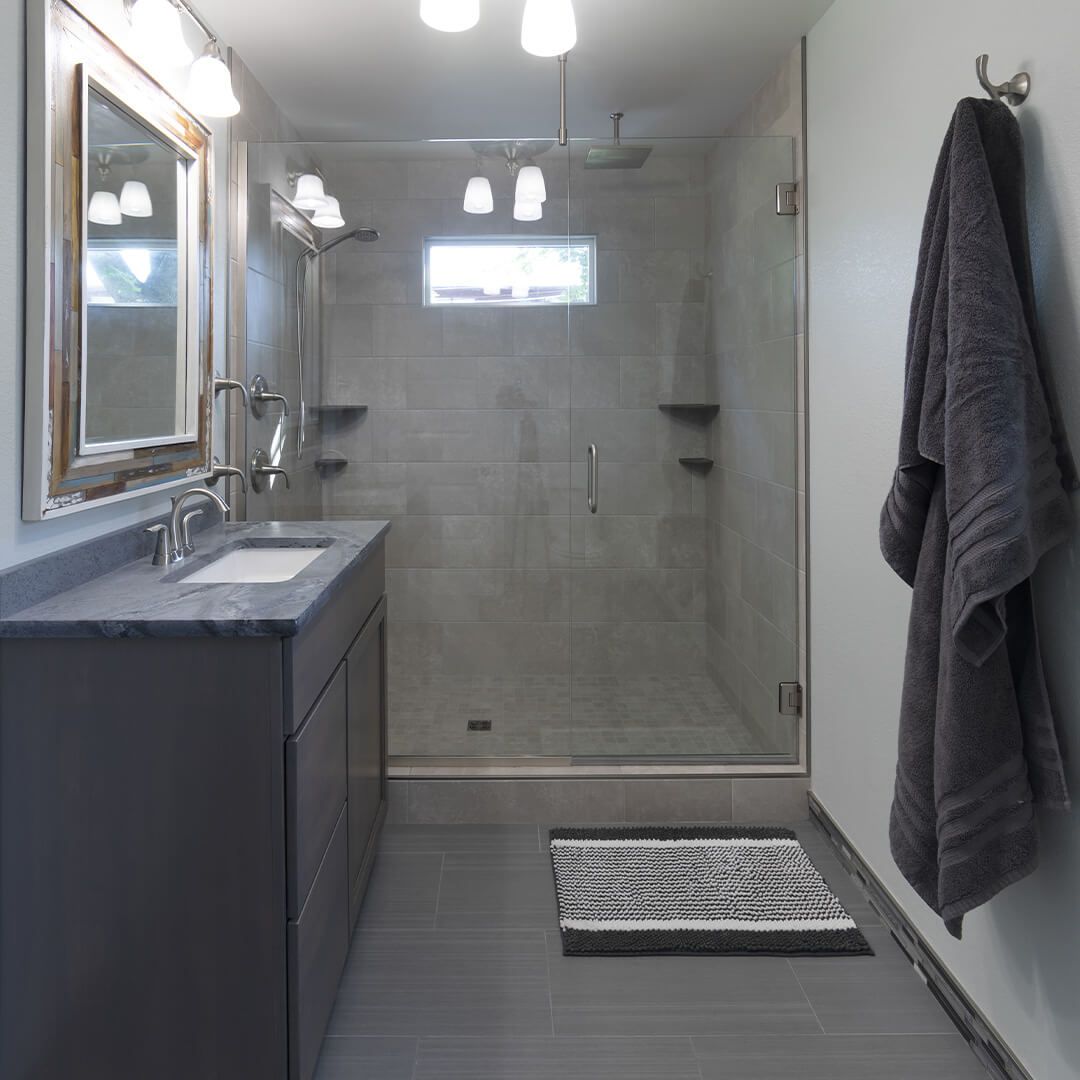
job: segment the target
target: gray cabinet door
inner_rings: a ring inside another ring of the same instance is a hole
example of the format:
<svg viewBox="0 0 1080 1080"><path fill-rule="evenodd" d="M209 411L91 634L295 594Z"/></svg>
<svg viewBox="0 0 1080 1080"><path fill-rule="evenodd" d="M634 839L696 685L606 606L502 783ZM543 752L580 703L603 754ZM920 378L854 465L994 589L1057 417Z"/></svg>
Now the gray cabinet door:
<svg viewBox="0 0 1080 1080"><path fill-rule="evenodd" d="M386 762L387 688L386 669L386 600L382 598L347 655L348 698L347 713L348 802L348 840L351 924L356 922L369 874L377 831L384 813Z"/></svg>

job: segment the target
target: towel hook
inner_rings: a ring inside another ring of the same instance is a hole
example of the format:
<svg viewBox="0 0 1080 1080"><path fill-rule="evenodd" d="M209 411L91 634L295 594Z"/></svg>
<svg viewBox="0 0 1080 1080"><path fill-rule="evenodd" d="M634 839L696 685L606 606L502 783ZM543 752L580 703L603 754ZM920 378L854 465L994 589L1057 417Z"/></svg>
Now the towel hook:
<svg viewBox="0 0 1080 1080"><path fill-rule="evenodd" d="M982 87L994 101L1003 101L1014 106L1023 103L1029 95L1031 79L1028 72L1020 72L1007 82L1000 84L994 84L990 82L987 72L989 58L988 54L983 54L976 58L976 70L979 81Z"/></svg>

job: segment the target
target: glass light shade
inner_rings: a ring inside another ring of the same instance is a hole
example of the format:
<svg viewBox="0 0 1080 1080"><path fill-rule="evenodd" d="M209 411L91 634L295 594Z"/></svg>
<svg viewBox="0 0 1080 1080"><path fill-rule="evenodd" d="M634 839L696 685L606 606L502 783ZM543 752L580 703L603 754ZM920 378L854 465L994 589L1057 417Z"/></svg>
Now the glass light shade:
<svg viewBox="0 0 1080 1080"><path fill-rule="evenodd" d="M515 189L515 202L546 202L546 187L542 170L537 165L529 165L521 168L517 177Z"/></svg>
<svg viewBox="0 0 1080 1080"><path fill-rule="evenodd" d="M144 218L152 217L153 209L150 195L145 183L138 181L129 180L124 183L119 198L119 205L121 213L126 216Z"/></svg>
<svg viewBox="0 0 1080 1080"><path fill-rule="evenodd" d="M445 32L459 32L467 30L476 25L480 16L480 0L420 0L420 17L426 24L434 29Z"/></svg>
<svg viewBox="0 0 1080 1080"><path fill-rule="evenodd" d="M515 220L526 222L536 221L542 219L542 203L533 201L515 201L513 215Z"/></svg>
<svg viewBox="0 0 1080 1080"><path fill-rule="evenodd" d="M237 114L241 107L232 89L230 73L215 42L211 41L202 55L191 67L188 85L188 103L196 112L209 117L229 117Z"/></svg>
<svg viewBox="0 0 1080 1080"><path fill-rule="evenodd" d="M531 54L543 57L555 57L567 52L576 44L577 38L576 22L572 0L526 0L522 24L521 39L522 47Z"/></svg>
<svg viewBox="0 0 1080 1080"><path fill-rule="evenodd" d="M131 10L131 25L141 48L149 57L169 67L182 67L192 62L193 54L185 42L180 12L170 0L136 0Z"/></svg>
<svg viewBox="0 0 1080 1080"><path fill-rule="evenodd" d="M492 213L494 209L493 196L490 182L486 177L474 176L468 182L464 199L463 208L466 213L475 214L487 214Z"/></svg>
<svg viewBox="0 0 1080 1080"><path fill-rule="evenodd" d="M339 200L334 196L326 195L322 206L316 209L312 218L312 223L320 228L340 228L346 224L341 214Z"/></svg>
<svg viewBox="0 0 1080 1080"><path fill-rule="evenodd" d="M88 218L90 222L101 225L120 225L122 221L122 215L119 201L115 193L104 191L97 191L92 194L88 206Z"/></svg>
<svg viewBox="0 0 1080 1080"><path fill-rule="evenodd" d="M327 198L322 178L316 174L302 174L297 178L295 195L292 201L294 206L303 210L319 210L325 203Z"/></svg>

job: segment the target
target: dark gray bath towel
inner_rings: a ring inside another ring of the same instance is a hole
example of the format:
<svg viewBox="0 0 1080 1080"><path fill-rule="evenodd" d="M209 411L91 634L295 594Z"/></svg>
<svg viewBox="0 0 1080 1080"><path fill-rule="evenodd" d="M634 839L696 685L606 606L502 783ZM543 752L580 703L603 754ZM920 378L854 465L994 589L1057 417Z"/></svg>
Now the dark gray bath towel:
<svg viewBox="0 0 1080 1080"><path fill-rule="evenodd" d="M1067 537L1071 513L1062 469L1069 459L1038 357L1025 205L1022 144L1017 122L1005 104L967 98L958 104L939 158L925 220L910 320L898 469L881 515L880 545L887 562L913 589L900 726L899 759L890 826L891 853L904 876L958 938L964 915L1037 866L1038 836L1033 802L1065 809L1068 793L1042 671L1029 579L1041 555Z"/></svg>

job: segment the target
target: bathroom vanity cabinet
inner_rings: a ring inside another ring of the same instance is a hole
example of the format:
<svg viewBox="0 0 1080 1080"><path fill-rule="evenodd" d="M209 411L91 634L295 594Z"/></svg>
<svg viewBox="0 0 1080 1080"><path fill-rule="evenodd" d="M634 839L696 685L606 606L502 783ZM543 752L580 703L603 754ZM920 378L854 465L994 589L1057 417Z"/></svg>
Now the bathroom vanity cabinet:
<svg viewBox="0 0 1080 1080"><path fill-rule="evenodd" d="M386 614L383 543L380 533L360 562L339 572L309 619L292 635L271 632L254 616L245 633L218 634L211 615L204 634L109 636L68 634L0 638L0 910L0 1073L6 1080L153 1077L157 1080L308 1080L314 1070L386 810Z"/></svg>

